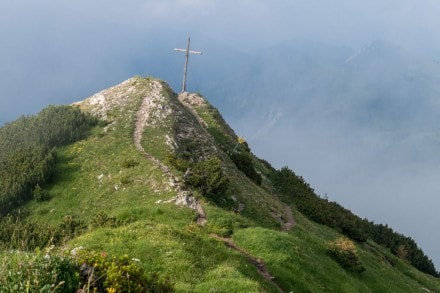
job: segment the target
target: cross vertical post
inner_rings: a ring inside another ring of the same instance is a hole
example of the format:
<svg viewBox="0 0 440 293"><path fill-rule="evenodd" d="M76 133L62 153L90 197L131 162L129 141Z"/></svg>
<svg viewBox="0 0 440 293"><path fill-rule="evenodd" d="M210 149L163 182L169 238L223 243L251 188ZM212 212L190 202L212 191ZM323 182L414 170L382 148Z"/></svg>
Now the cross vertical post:
<svg viewBox="0 0 440 293"><path fill-rule="evenodd" d="M189 61L189 57L190 53L193 54L197 54L201 55L203 53L201 52L195 51L191 51L190 48L190 37L188 37L187 48L185 49L175 48L174 50L176 51L185 52L185 59L184 72L182 86L182 92L184 92L186 91L186 87L187 69Z"/></svg>

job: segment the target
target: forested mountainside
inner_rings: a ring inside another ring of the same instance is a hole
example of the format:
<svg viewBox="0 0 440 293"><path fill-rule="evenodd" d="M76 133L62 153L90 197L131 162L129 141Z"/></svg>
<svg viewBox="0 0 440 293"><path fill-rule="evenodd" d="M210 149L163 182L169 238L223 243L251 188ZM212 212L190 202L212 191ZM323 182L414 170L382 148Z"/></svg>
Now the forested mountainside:
<svg viewBox="0 0 440 293"><path fill-rule="evenodd" d="M89 292L204 292L208 291L265 292L436 292L440 286L439 274L432 262L412 239L396 232L390 227L360 218L338 204L317 195L309 184L288 167L277 170L266 161L255 157L244 139L237 136L214 108L200 94L174 93L165 82L152 78L135 77L71 106L51 106L34 116L21 118L0 128L0 190L1 212L0 239L0 291L9 292Z"/></svg>

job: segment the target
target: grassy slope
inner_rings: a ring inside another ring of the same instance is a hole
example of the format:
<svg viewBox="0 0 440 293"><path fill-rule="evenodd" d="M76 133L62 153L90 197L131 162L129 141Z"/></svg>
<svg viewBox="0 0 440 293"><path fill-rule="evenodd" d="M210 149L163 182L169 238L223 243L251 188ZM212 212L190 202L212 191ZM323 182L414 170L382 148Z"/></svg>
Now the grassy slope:
<svg viewBox="0 0 440 293"><path fill-rule="evenodd" d="M419 272L394 257L384 249L373 244L375 254L361 244L358 248L361 260L367 271L359 275L348 273L325 253L327 242L341 236L336 232L326 227L313 223L294 210L297 225L290 233L279 232L276 221L268 214L270 210L279 212L283 206L267 189L256 186L234 167L226 156L222 156L228 169L232 187L229 192L245 204L246 208L241 215L207 202L203 202L209 223L204 227L197 226L194 221L196 214L191 209L177 207L173 204L155 204L159 200L167 200L174 195L174 191L166 191L167 182L160 172L134 148L132 138L135 110L139 105L143 89L148 89L148 80L136 79L138 89L128 109L114 109L113 117L119 121L105 132L103 127L97 127L89 138L59 150L58 174L54 184L50 188L51 200L43 203L32 202L27 206L31 212L30 221L59 223L65 215L75 215L88 223L101 211L126 221L124 225L114 228L102 228L92 229L67 244L71 247L83 246L87 249L118 255L125 254L141 260L141 264L147 270L170 276L175 283L178 291L254 292L269 291L276 292L276 288L262 278L244 256L210 237L210 233L221 233L226 230L233 228L233 240L239 247L264 260L278 284L289 292L423 292L423 288L433 289L440 288L440 281ZM221 121L207 108L201 107L198 111L210 127L222 128ZM132 168L124 167L126 159L140 163ZM167 149L166 145L157 141L148 147ZM394 261L397 266L391 267L385 257ZM158 136L164 134L156 129Z"/></svg>

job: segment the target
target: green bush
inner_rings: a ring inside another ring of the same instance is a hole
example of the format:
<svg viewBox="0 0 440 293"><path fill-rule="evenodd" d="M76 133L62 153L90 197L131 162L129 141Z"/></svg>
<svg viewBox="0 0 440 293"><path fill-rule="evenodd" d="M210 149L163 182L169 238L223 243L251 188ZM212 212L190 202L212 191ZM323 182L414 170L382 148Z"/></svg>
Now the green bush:
<svg viewBox="0 0 440 293"><path fill-rule="evenodd" d="M3 256L3 262L0 263L0 292L39 292L43 293L50 292L63 292L67 293L74 292L78 289L79 281L78 275L73 265L68 259L57 256L51 256L49 253L45 254L41 252L34 254L29 254L14 252Z"/></svg>
<svg viewBox="0 0 440 293"><path fill-rule="evenodd" d="M208 222L208 225L210 232L223 237L231 237L233 234L234 230L234 226L232 220L228 218L220 217L222 218L212 219L212 220Z"/></svg>
<svg viewBox="0 0 440 293"><path fill-rule="evenodd" d="M122 164L123 167L126 168L132 168L140 164L139 163L139 162L133 159L126 159Z"/></svg>
<svg viewBox="0 0 440 293"><path fill-rule="evenodd" d="M351 271L360 273L366 270L362 265L357 255L356 245L349 239L345 237L341 237L330 243L327 249L327 253L332 257L343 267Z"/></svg>
<svg viewBox="0 0 440 293"><path fill-rule="evenodd" d="M199 162L194 165L191 171L185 179L186 183L200 190L202 194L208 197L215 198L225 193L228 187L229 181L225 175L221 167L221 162L220 158L214 156Z"/></svg>
<svg viewBox="0 0 440 293"><path fill-rule="evenodd" d="M140 292L174 292L174 287L168 278L161 279L155 274L147 275L137 263L141 260L135 259L130 259L127 255L120 257L110 257L104 252L99 253L93 252L79 251L77 258L78 269L81 280L81 287L84 292Z"/></svg>
<svg viewBox="0 0 440 293"><path fill-rule="evenodd" d="M250 154L246 153L237 152L233 152L230 156L230 157L235 164L237 168L241 171L249 178L256 183L256 184L261 185L262 179L262 177L255 169L252 162L252 158Z"/></svg>
<svg viewBox="0 0 440 293"><path fill-rule="evenodd" d="M182 172L184 172L189 168L191 167L191 163L187 160L179 157L173 154L168 154L165 159L165 163L172 166L178 170Z"/></svg>
<svg viewBox="0 0 440 293"><path fill-rule="evenodd" d="M129 176L125 175L126 176L122 176L120 180L121 184L123 185L127 185L133 182L133 181Z"/></svg>
<svg viewBox="0 0 440 293"><path fill-rule="evenodd" d="M113 292L158 292L165 293L174 291L174 286L168 278L160 278L155 274L147 274L138 264L140 260L136 259L131 259L127 256L117 257L109 257L105 252L99 253L77 250L70 257L64 257L57 255L52 255L53 246L43 251L38 251L34 254L18 252L4 253L0 259L0 292L36 292L47 293L94 292L106 293Z"/></svg>
<svg viewBox="0 0 440 293"><path fill-rule="evenodd" d="M112 228L119 226L119 221L114 217L109 216L104 212L103 211L94 216L93 220L92 218L92 223L91 223L93 227L114 227Z"/></svg>
<svg viewBox="0 0 440 293"><path fill-rule="evenodd" d="M34 223L23 220L19 215L8 215L0 220L0 249L18 249L28 251L45 247L52 244L59 245L85 231L87 227L83 221L78 220L71 216L65 216L60 224L56 226L46 223Z"/></svg>
<svg viewBox="0 0 440 293"><path fill-rule="evenodd" d="M51 198L48 191L45 190L41 188L39 184L37 184L34 189L33 192L33 196L36 201L46 201L50 199Z"/></svg>
<svg viewBox="0 0 440 293"><path fill-rule="evenodd" d="M75 237L79 235L87 229L87 226L85 222L81 220L76 219L76 217L68 215L64 216L63 220L59 226L58 230L61 235L65 240L74 238Z"/></svg>

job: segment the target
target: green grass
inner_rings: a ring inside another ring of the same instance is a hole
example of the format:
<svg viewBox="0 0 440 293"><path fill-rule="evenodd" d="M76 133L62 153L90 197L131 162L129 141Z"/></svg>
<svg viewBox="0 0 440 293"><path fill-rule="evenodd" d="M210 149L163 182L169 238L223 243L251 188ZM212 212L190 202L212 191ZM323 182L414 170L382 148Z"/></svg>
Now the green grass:
<svg viewBox="0 0 440 293"><path fill-rule="evenodd" d="M366 271L362 273L350 272L339 266L326 252L328 242L342 236L333 230L309 221L298 216L299 223L291 232L287 233L256 227L239 230L234 233L234 241L238 246L265 261L270 272L275 276L279 285L287 291L300 292L423 292L422 288L433 290L439 287L439 280L420 272L404 263L382 247L374 244L377 255L371 253L360 244L357 245L359 257ZM396 263L395 268L387 262L383 261L385 255Z"/></svg>
<svg viewBox="0 0 440 293"><path fill-rule="evenodd" d="M30 212L28 220L43 223L59 224L65 216L70 215L89 223L89 231L65 244L71 248L81 246L88 250L104 251L112 255L122 255L127 254L131 257L140 259L143 267L149 272L155 272L163 276L171 276L178 291L192 291L205 292L207 287L220 291L243 290L250 292L267 291L270 285L266 284L258 274L256 268L249 265L244 257L231 251L221 243L212 239L208 234L213 232L220 233L231 225L232 228L251 225L248 219L205 203L208 217L212 218L205 230L195 225L196 212L187 208L179 208L172 204L156 204L158 200L166 200L174 196L174 192L169 190L167 178L150 162L143 157L135 148L132 141L132 128L128 124L129 118L118 122L106 132L100 127L96 127L88 138L58 150L57 171L53 184L47 188L52 198L46 202L32 202L26 207ZM126 224L115 228L92 228L90 224L94 217L102 211ZM144 137L144 145L148 151L165 149L165 141L155 140L154 145L147 142L156 135L162 136L168 129L164 127L148 131ZM220 280L214 276L228 272L230 282L225 278ZM137 162L133 166L127 167L126 161ZM161 157L160 150L155 156Z"/></svg>
<svg viewBox="0 0 440 293"><path fill-rule="evenodd" d="M171 276L178 290L187 291L197 291L202 292L206 287L215 288L221 290L232 289L231 284L225 283L219 288L218 280L215 276L221 273L221 268L227 266L233 275L236 284L243 284L240 286L252 286L260 291L266 286L257 273L255 268L249 266L245 258L238 254L230 252L228 248L203 233L190 222L184 228L160 223L157 219L153 221L138 221L129 225L114 229L106 228L98 229L77 238L69 243L71 247L83 246L89 250L106 252L110 255L127 255L140 260L143 267L147 272L155 272L162 276Z"/></svg>
<svg viewBox="0 0 440 293"><path fill-rule="evenodd" d="M100 211L105 211L109 214L116 214L142 206L147 206L161 199L169 199L174 194L165 191L166 183L161 173L135 149L130 140L118 139L109 133L105 135L93 135L89 139L78 142L72 145L58 150L57 176L54 180L57 184L52 185L48 189L52 199L42 203L33 202L27 206L32 213L31 220L53 223L59 221L62 217L73 213L87 221ZM130 168L124 167L124 163L128 158L140 164ZM100 133L103 129L97 128L94 133ZM72 210L73 206L82 208Z"/></svg>
<svg viewBox="0 0 440 293"><path fill-rule="evenodd" d="M218 111L209 104L202 104L194 107L197 114L207 125L207 130L213 137L217 144L218 148L224 150L219 155L224 161L227 174L230 180L230 187L226 195L225 202L229 202L232 196L245 205L245 210L240 214L264 227L277 229L281 226L274 217L270 213L283 214L283 207L277 197L267 191L267 186L256 186L243 172L239 171L229 157L225 152L231 151L238 142L238 138L230 127L226 123ZM257 166L263 171L264 167L260 164Z"/></svg>
<svg viewBox="0 0 440 293"><path fill-rule="evenodd" d="M220 152L230 184L224 198L215 203L202 198L196 191L206 212L208 223L202 228L195 223L196 212L190 209L162 203L175 195L168 185L168 180L157 167L136 150L132 138L135 113L143 94L149 89L149 81L137 78L134 83L139 92L135 92L132 102L124 108L115 108L108 119L116 122L105 131L103 126L95 127L88 138L57 150L58 155L56 176L53 183L45 188L51 195L50 201L40 202L33 201L25 206L29 214L27 220L40 223L60 224L65 216L74 216L87 224L88 228L83 234L69 241L57 250L62 251L82 246L87 250L106 253L117 256L127 255L140 260L139 264L149 273L157 273L161 277L169 276L178 292L278 292L275 287L258 274L257 268L249 262L246 256L215 239L211 235L231 236L237 246L265 262L269 271L279 285L287 292L422 292L424 287L433 291L440 287L440 280L421 273L394 256L384 248L372 243L357 245L359 257L366 271L360 274L348 272L344 269L326 253L328 243L341 236L338 232L308 220L292 207L297 224L290 233L280 232L280 224L271 214L284 214L284 204L270 190L267 178L263 177L263 186L257 186L238 169L225 153ZM143 142L144 149L163 160L170 150L163 138L165 134L172 135L175 121L171 119L160 127L146 129ZM228 128L212 108L202 108L196 110L209 126L225 133L219 139L231 137ZM119 224L115 227L95 227L91 224L94 218L102 212L117 219ZM15 256L8 261L9 253L0 251L0 273L4 274L7 267L17 266L19 257ZM254 158L255 167L264 175L269 174L268 167ZM240 213L233 210L242 202L246 208Z"/></svg>

